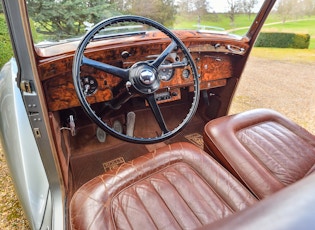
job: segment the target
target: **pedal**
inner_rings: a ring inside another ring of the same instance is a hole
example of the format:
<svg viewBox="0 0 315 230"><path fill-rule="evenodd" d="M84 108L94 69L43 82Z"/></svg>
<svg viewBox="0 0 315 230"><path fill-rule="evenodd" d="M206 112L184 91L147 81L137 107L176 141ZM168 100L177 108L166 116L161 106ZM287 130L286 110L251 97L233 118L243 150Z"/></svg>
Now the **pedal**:
<svg viewBox="0 0 315 230"><path fill-rule="evenodd" d="M104 143L106 139L106 132L100 128L98 127L97 126L96 134L97 138L100 143Z"/></svg>
<svg viewBox="0 0 315 230"><path fill-rule="evenodd" d="M113 128L116 132L121 133L123 132L123 127L120 121L119 120L115 120L113 123Z"/></svg>
<svg viewBox="0 0 315 230"><path fill-rule="evenodd" d="M133 137L134 136L134 132L135 120L136 116L134 112L130 112L127 114L127 118L126 127L127 125L126 131L126 135Z"/></svg>

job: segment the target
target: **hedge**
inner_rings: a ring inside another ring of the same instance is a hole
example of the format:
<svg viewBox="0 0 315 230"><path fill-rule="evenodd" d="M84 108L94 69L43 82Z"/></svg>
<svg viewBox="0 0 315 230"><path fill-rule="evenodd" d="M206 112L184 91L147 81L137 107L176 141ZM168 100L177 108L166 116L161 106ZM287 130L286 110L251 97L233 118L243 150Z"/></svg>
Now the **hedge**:
<svg viewBox="0 0 315 230"><path fill-rule="evenodd" d="M3 14L0 14L0 68L7 62L8 62L13 55L12 47L11 44L10 40L6 23L5 19Z"/></svg>
<svg viewBox="0 0 315 230"><path fill-rule="evenodd" d="M285 48L289 48L304 49L308 49L310 42L310 36L309 34L305 34L285 33L271 33L261 32L255 44L256 47L264 47Z"/></svg>

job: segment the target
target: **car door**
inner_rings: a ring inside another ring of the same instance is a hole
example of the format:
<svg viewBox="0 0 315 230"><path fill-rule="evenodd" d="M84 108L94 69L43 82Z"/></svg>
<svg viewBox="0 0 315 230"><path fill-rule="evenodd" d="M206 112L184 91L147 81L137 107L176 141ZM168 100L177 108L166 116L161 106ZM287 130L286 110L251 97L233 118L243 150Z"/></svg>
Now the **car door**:
<svg viewBox="0 0 315 230"><path fill-rule="evenodd" d="M51 229L53 225L55 229L61 229L64 227L62 205L63 203L61 193L60 182L52 152L53 150L50 143L50 137L46 127L47 124L43 115L43 109L41 105L41 92L36 83L36 71L35 60L33 54L33 46L26 11L26 6L24 1L11 1L3 0L3 7L9 29L10 34L15 57L2 68L0 79L0 107L1 111L0 116L1 140L8 164L20 202L29 221L30 225L33 229Z"/></svg>

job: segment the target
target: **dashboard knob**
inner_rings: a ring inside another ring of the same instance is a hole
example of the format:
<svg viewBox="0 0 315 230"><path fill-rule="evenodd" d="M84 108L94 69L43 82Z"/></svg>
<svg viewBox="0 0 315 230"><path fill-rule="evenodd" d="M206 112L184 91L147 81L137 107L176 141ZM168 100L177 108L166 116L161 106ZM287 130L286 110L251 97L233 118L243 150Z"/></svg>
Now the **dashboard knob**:
<svg viewBox="0 0 315 230"><path fill-rule="evenodd" d="M128 51L124 51L121 53L121 57L125 59L126 59L130 56L131 56L129 52Z"/></svg>

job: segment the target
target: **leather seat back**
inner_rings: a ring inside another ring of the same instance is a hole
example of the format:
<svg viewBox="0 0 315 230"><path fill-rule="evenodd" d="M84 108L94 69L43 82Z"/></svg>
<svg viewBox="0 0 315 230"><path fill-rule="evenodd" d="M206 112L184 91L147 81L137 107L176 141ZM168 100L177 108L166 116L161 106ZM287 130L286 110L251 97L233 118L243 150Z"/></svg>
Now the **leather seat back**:
<svg viewBox="0 0 315 230"><path fill-rule="evenodd" d="M205 148L237 177L241 179L254 193L257 197L262 198L270 195L284 187L297 181L304 177L314 170L315 158L315 137L304 129L275 111L264 109L258 109L234 115L223 117L209 122L205 127L204 138L205 144Z"/></svg>

